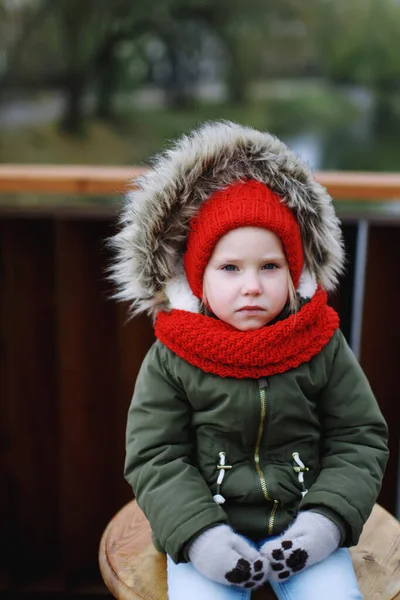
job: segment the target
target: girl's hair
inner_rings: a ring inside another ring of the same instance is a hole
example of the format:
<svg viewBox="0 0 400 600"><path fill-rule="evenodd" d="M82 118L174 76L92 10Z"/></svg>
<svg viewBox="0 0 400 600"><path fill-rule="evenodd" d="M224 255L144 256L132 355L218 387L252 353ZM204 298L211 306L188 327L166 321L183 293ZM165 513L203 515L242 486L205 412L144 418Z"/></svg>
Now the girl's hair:
<svg viewBox="0 0 400 600"><path fill-rule="evenodd" d="M287 265L288 285L289 297L288 306L290 314L293 314L298 312L300 308L300 300L298 295L295 289L293 281L290 272L289 268Z"/></svg>
<svg viewBox="0 0 400 600"><path fill-rule="evenodd" d="M287 314L284 315L285 318L291 314L294 314L298 312L300 308L300 299L295 289L288 265L286 267L287 271L288 283L288 301L285 306L282 312L285 311ZM199 310L200 314L207 316L214 316L212 312L207 308L206 303L204 279L203 275L203 294L202 298L200 302L200 306Z"/></svg>
<svg viewBox="0 0 400 600"><path fill-rule="evenodd" d="M204 291L203 292L203 296L201 300L200 301L199 313L206 316L214 316L212 312L208 309L206 305L206 301Z"/></svg>

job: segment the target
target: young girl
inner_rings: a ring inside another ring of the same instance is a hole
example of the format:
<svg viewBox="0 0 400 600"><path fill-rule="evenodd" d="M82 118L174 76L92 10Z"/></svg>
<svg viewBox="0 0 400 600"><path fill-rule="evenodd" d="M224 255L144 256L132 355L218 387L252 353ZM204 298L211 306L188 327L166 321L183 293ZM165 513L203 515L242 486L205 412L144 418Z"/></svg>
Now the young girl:
<svg viewBox="0 0 400 600"><path fill-rule="evenodd" d="M340 331L337 314L327 304L327 292L334 289L344 261L340 227L327 192L313 178L307 166L272 135L226 122L206 124L157 160L152 171L138 181L138 188L130 192L120 233L113 239L118 253L113 275L120 287L119 298L131 301L134 314L146 310L155 320L156 341L150 349L139 372L128 419L125 475L150 523L156 548L168 555L169 600L250 599L251 591L269 581L279 599L342 600L361 599L347 547L355 544L378 496L387 459L387 427L363 372Z"/></svg>

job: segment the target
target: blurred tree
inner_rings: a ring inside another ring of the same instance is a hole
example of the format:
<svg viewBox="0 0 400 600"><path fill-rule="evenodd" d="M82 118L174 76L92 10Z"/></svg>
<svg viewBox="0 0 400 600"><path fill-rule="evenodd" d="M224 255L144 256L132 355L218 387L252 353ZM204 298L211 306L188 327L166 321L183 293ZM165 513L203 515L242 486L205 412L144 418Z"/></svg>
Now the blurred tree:
<svg viewBox="0 0 400 600"><path fill-rule="evenodd" d="M54 8L59 25L66 58L66 66L64 80L64 87L66 95L65 109L61 122L62 130L72 133L82 133L84 126L84 101L88 88L89 83L93 77L96 68L100 78L104 77L104 72L109 73L110 65L113 66L113 52L120 35L119 28L119 14L123 3L117 0L111 4L106 0L87 0L83 3L79 0L59 0Z"/></svg>
<svg viewBox="0 0 400 600"><path fill-rule="evenodd" d="M308 23L309 31L315 45L315 51L319 64L320 72L329 79L339 82L355 82L363 57L364 47L370 40L366 38L369 13L373 0L354 0L350 2L343 0L311 0Z"/></svg>
<svg viewBox="0 0 400 600"><path fill-rule="evenodd" d="M3 92L7 87L16 82L18 78L18 68L21 62L26 47L45 18L52 4L52 0L23 0L19 1L13 0L0 0L0 50L2 61L0 72L0 91Z"/></svg>
<svg viewBox="0 0 400 600"><path fill-rule="evenodd" d="M133 3L129 0L114 0L112 4L106 3L109 11L107 27L99 42L93 57L93 76L95 84L96 102L95 115L103 120L113 120L115 116L114 102L116 93L121 87L122 78L126 75L126 67L127 59L133 59L138 41L151 29L151 19L149 13L148 3L143 0L137 0Z"/></svg>
<svg viewBox="0 0 400 600"><path fill-rule="evenodd" d="M375 122L378 127L382 126L386 121L391 122L395 105L392 95L400 92L400 62L398 58L400 51L400 4L398 0L336 0L311 0L314 6L310 14L309 24L316 47L316 53L319 57L321 71L327 78L335 81L362 84L370 89L375 99Z"/></svg>
<svg viewBox="0 0 400 600"><path fill-rule="evenodd" d="M357 81L369 87L374 94L375 102L375 111L373 125L377 131L382 130L388 131L394 124L398 125L399 119L398 105L400 88L400 63L399 59L400 51L400 3L396 0L385 0L384 4L379 0L371 0L366 21L366 34L360 55L360 59L356 74Z"/></svg>
<svg viewBox="0 0 400 600"><path fill-rule="evenodd" d="M115 115L114 107L115 93L118 88L121 75L121 68L120 61L118 57L118 49L123 37L122 31L115 31L104 38L94 58L93 68L96 90L96 99L95 114L99 119L112 121Z"/></svg>
<svg viewBox="0 0 400 600"><path fill-rule="evenodd" d="M107 0L86 0L84 4L79 0L60 0L52 7L56 13L63 41L64 52L67 60L64 81L66 96L65 110L61 123L63 130L73 133L83 132L85 114L84 101L91 83L94 89L96 105L95 110L97 116L106 119L112 119L114 115L114 99L120 83L121 61L120 50L123 43L132 42L151 28L151 15L148 4L145 0L137 0L133 3L129 0L115 0L111 3Z"/></svg>
<svg viewBox="0 0 400 600"><path fill-rule="evenodd" d="M300 53L303 62L308 61L309 48L305 40L306 32L303 21L307 21L308 13L304 7L309 3L302 3L297 0L248 0L245 4L240 0L222 0L214 4L213 22L217 33L226 51L227 58L225 70L225 78L228 88L230 100L235 103L242 104L246 101L251 88L250 84L257 78L268 79L267 71L280 76L285 65L291 64L295 67L291 69L298 72L297 60Z"/></svg>
<svg viewBox="0 0 400 600"><path fill-rule="evenodd" d="M229 98L233 103L242 104L247 100L250 83L260 69L262 54L266 44L268 27L271 13L276 10L277 4L274 0L248 0L245 4L239 0L222 0L212 4L211 23L226 52L226 63L224 76L227 86Z"/></svg>
<svg viewBox="0 0 400 600"><path fill-rule="evenodd" d="M72 133L83 133L84 111L83 103L88 81L91 74L93 57L106 25L107 12L102 1L98 2L95 10L94 0L87 0L83 3L78 0L59 0L54 7L56 17L61 35L62 46L65 53L66 64L63 82L66 95L64 112L61 123L62 130Z"/></svg>
<svg viewBox="0 0 400 600"><path fill-rule="evenodd" d="M144 82L161 86L169 106L181 108L191 103L202 81L209 79L210 71L218 82L225 84L229 101L237 103L245 103L256 79L268 82L268 77L297 76L309 72L337 82L347 82L369 86L377 99L377 114L380 120L393 109L393 94L398 93L400 76L399 49L400 0L311 0L304 2L297 0L207 0L152 0L151 6L146 0L84 0L0 0L0 51L6 48L0 67L8 76L2 82L61 85L65 95L65 108L61 123L63 130L76 133L82 132L88 113L86 100L94 98L94 113L102 119L113 119L120 90L129 91Z"/></svg>
<svg viewBox="0 0 400 600"><path fill-rule="evenodd" d="M148 3L144 0L137 0L134 4L129 0L114 0L112 4L105 0L87 0L84 5L78 0L60 0L55 8L63 36L63 45L67 59L65 80L66 108L62 121L63 130L75 133L81 132L84 124L84 99L90 83L94 83L96 102L96 115L104 119L112 119L114 115L114 100L121 83L121 76L124 72L124 61L121 57L121 49L131 46L130 56L137 53L149 32L163 44L165 65L163 81L167 99L172 106L183 106L188 100L190 83L195 75L196 54L201 40L201 34L197 19L200 12L201 0L154 0L150 12Z"/></svg>
<svg viewBox="0 0 400 600"><path fill-rule="evenodd" d="M193 90L199 79L201 61L204 42L211 33L210 26L215 3L211 0L155 0L152 5L151 27L154 37L161 43L163 68L159 80L163 87L168 105L172 107L182 108L193 102Z"/></svg>
<svg viewBox="0 0 400 600"><path fill-rule="evenodd" d="M184 16L182 12L181 0L165 0L165 2L160 1L153 3L152 18L152 30L157 39L162 43L164 67L160 80L165 92L167 103L172 107L183 108L188 104L190 97L190 82L193 76L191 72L192 64L192 56L198 43L198 30L195 22L191 21L190 10L192 6L189 0Z"/></svg>

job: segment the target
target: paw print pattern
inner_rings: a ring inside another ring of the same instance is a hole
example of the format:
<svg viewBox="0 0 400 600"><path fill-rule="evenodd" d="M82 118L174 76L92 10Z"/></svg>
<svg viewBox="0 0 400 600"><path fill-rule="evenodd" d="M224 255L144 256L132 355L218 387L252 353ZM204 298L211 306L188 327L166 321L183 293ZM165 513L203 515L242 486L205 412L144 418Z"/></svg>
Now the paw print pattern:
<svg viewBox="0 0 400 600"><path fill-rule="evenodd" d="M271 554L273 559L276 562L271 561L270 564L272 570L277 573L278 579L283 580L300 571L305 568L308 558L308 554L304 549L298 548L292 550L293 546L293 542L289 540L281 542L281 548L274 549Z"/></svg>
<svg viewBox="0 0 400 600"><path fill-rule="evenodd" d="M242 558L238 560L236 565L232 570L225 574L225 578L232 584L247 588L253 588L259 586L265 575L263 571L263 563L260 559L252 563L245 559Z"/></svg>

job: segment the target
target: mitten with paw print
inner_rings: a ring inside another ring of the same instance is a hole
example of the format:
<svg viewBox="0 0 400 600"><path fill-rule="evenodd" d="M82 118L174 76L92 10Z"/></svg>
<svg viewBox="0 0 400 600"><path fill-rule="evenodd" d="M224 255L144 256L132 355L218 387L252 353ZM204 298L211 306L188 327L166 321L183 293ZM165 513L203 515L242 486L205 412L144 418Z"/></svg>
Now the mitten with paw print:
<svg viewBox="0 0 400 600"><path fill-rule="evenodd" d="M188 551L189 558L194 567L204 576L214 581L227 585L234 585L245 588L254 589L258 588L267 580L268 570L268 562L261 557L259 551L250 545L247 540L236 533L227 525L217 525L201 533L190 545Z"/></svg>
<svg viewBox="0 0 400 600"><path fill-rule="evenodd" d="M282 581L310 566L323 560L339 547L341 535L339 528L327 517L312 511L300 512L293 524L289 527L285 533L274 540L266 542L260 549L261 555L270 562L269 579L273 581Z"/></svg>

